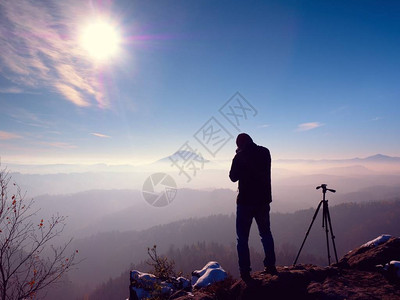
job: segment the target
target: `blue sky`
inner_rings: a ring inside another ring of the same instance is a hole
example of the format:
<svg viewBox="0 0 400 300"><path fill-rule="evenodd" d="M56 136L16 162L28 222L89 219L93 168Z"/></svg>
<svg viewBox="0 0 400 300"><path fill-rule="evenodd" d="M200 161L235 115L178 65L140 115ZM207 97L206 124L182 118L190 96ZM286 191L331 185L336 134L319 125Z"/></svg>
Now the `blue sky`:
<svg viewBox="0 0 400 300"><path fill-rule="evenodd" d="M35 163L85 163L138 164L157 160L175 152L187 141L209 159L229 159L235 153L234 139L230 139L213 157L193 136L212 116L234 137L241 131L249 132L256 142L269 147L274 158L342 158L363 157L379 153L400 157L400 122L398 117L400 92L400 3L396 1L103 1L37 1L20 0L0 2L0 157L3 162ZM118 54L99 62L93 59L79 42L80 30L100 17L118 30L121 40ZM256 110L240 121L239 132L218 111L238 91Z"/></svg>

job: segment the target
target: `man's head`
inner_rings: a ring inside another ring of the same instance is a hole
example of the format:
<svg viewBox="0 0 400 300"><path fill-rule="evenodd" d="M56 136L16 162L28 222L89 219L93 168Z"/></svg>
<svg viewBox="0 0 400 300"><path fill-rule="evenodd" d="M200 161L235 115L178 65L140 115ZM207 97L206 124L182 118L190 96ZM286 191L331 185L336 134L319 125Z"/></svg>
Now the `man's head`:
<svg viewBox="0 0 400 300"><path fill-rule="evenodd" d="M236 143L236 144L239 149L243 149L249 144L253 143L253 141L251 137L247 134L245 133L241 133L237 136Z"/></svg>

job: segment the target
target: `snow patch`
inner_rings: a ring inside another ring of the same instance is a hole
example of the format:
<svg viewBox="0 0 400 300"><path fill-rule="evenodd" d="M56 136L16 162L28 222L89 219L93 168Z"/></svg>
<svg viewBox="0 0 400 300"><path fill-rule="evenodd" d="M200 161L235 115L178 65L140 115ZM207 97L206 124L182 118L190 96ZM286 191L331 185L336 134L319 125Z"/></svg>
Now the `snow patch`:
<svg viewBox="0 0 400 300"><path fill-rule="evenodd" d="M384 243L388 241L391 237L391 235L386 234L382 234L376 238L362 245L361 247L375 247Z"/></svg>
<svg viewBox="0 0 400 300"><path fill-rule="evenodd" d="M212 261L208 263L200 270L197 270L192 272L192 285L194 289L199 288L205 287L215 282L221 281L225 279L227 275L226 271L220 266L218 262Z"/></svg>
<svg viewBox="0 0 400 300"><path fill-rule="evenodd" d="M205 287L215 282L224 280L227 276L226 271L220 266L218 262L212 261L204 266L201 270L192 271L192 280L191 282L187 279L183 277L170 277L165 280L159 278L152 274L133 270L130 273L130 279L131 283L130 288L132 293L134 292L138 299L145 299L154 296L155 291L163 296L167 297L177 291L180 291L188 293L193 289Z"/></svg>
<svg viewBox="0 0 400 300"><path fill-rule="evenodd" d="M191 288L191 282L187 279L184 277L178 277L177 280L179 283L180 288L185 290Z"/></svg>
<svg viewBox="0 0 400 300"><path fill-rule="evenodd" d="M390 261L389 266L389 268L392 268L395 272L395 273L399 279L400 277L400 261Z"/></svg>
<svg viewBox="0 0 400 300"><path fill-rule="evenodd" d="M151 292L158 289L160 293L164 295L168 295L172 294L175 290L180 289L186 289L190 287L190 281L183 277L174 278L170 278L173 282L164 281L158 278L153 274L141 272L136 270L132 270L130 274L131 283L131 287L136 293L138 299L142 299L151 297Z"/></svg>

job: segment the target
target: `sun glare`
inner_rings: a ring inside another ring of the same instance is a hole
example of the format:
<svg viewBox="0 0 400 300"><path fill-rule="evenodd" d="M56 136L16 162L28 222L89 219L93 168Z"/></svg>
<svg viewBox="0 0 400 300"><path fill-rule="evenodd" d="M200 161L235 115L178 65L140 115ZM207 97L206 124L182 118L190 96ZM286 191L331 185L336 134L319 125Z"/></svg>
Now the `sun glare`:
<svg viewBox="0 0 400 300"><path fill-rule="evenodd" d="M104 21L98 21L88 25L83 31L81 39L82 44L83 48L87 51L89 56L97 60L104 60L109 59L116 55L118 52L120 44L120 35L117 29L111 24Z"/></svg>

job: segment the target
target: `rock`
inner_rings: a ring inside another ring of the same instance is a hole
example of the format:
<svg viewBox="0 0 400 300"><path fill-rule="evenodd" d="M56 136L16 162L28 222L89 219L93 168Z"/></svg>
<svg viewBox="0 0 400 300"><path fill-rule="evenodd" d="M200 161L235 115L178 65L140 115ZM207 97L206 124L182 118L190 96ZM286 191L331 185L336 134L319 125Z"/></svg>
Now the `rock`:
<svg viewBox="0 0 400 300"><path fill-rule="evenodd" d="M385 242L381 244L375 246L374 242L368 245L370 246L364 246L368 244L368 243L356 249L351 251L342 258L339 262L337 266L343 268L352 268L361 270L372 271L376 271L376 265L384 265L389 262L393 260L400 260L400 238L391 237Z"/></svg>
<svg viewBox="0 0 400 300"><path fill-rule="evenodd" d="M391 269L393 270L393 274L395 274L397 278L400 278L400 261L396 261L394 260L390 262L388 267L389 271Z"/></svg>
<svg viewBox="0 0 400 300"><path fill-rule="evenodd" d="M376 266L381 268L383 272L389 280L395 282L400 281L400 261L393 260L383 266L382 265Z"/></svg>
<svg viewBox="0 0 400 300"><path fill-rule="evenodd" d="M133 269L130 273L130 300L144 299L156 296L159 297L163 297L171 299L178 299L184 296L192 296L193 294L189 293L192 289L197 289L202 288L223 280L227 277L227 273L221 267L218 262L212 261L205 265L202 269L192 272L192 283L187 279L183 277L174 278L174 277L162 279L158 278L152 274L141 272ZM201 293L196 295L196 298L205 300L213 298L207 294L202 295Z"/></svg>
<svg viewBox="0 0 400 300"><path fill-rule="evenodd" d="M223 281L211 286L194 291L192 295L185 295L176 299L183 300L225 300L290 299L387 299L400 299L400 281L397 275L400 258L400 239L392 237L387 238L382 236L361 246L345 255L338 264L327 267L320 267L312 265L301 265L286 267L277 267L278 275L272 275L255 272L251 274L254 280L247 284L241 280ZM375 267L379 264L383 266L380 270ZM396 274L395 279L387 274Z"/></svg>
<svg viewBox="0 0 400 300"><path fill-rule="evenodd" d="M187 279L181 276L176 279L179 283L178 288L180 289L187 290L191 290L192 286L191 288L191 282Z"/></svg>
<svg viewBox="0 0 400 300"><path fill-rule="evenodd" d="M380 273L346 269L344 270L340 270L337 275L327 277L323 282L313 282L308 285L307 290L308 299L386 299L399 299L400 295L399 291L394 286L390 285L385 277Z"/></svg>
<svg viewBox="0 0 400 300"><path fill-rule="evenodd" d="M187 293L192 288L189 280L183 277L174 278L172 277L165 280L158 278L152 274L141 272L133 269L130 273L130 300L145 299L151 297L155 295L160 295L167 296L174 295L174 298L178 297Z"/></svg>
<svg viewBox="0 0 400 300"><path fill-rule="evenodd" d="M325 268L309 265L299 265L301 266L284 267L277 267L278 275L263 274L262 272L256 272L251 275L255 279L255 283L249 286L240 280L231 287L231 292L228 299L264 299L267 297L270 299L289 299L293 298L304 299L308 298L308 293L307 289L309 284L316 281L322 281L330 275L338 273L336 269L331 267Z"/></svg>
<svg viewBox="0 0 400 300"><path fill-rule="evenodd" d="M175 299L176 300L214 300L215 298L214 296L204 292L200 291L197 292L193 294L189 294Z"/></svg>

